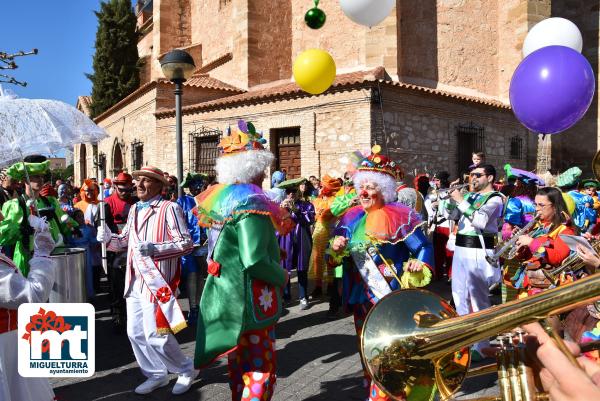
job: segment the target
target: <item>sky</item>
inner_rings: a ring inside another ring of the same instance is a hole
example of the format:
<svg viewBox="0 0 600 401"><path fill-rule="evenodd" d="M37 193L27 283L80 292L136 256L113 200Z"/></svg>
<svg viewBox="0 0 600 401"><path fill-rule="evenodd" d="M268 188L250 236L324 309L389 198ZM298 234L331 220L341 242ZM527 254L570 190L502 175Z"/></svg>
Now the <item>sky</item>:
<svg viewBox="0 0 600 401"><path fill-rule="evenodd" d="M93 11L99 9L100 0L2 0L2 17L1 21L2 37L0 44L0 52L13 53L21 50L29 51L36 47L39 51L38 55L19 57L14 60L20 68L13 70L0 70L0 74L12 75L16 80L28 82L26 87L2 83L3 88L12 89L19 97L57 99L75 106L78 95L91 95L91 82L86 78L85 73L92 73L92 62L97 24L97 19Z"/></svg>

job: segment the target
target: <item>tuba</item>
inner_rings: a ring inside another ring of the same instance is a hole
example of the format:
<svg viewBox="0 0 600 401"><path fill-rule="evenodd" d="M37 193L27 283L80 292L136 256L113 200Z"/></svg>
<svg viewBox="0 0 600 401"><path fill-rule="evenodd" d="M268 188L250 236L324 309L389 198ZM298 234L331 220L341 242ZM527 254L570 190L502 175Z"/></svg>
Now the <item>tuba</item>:
<svg viewBox="0 0 600 401"><path fill-rule="evenodd" d="M361 333L360 346L361 357L373 381L392 399L414 401L431 400L439 390L441 400L448 400L458 389L467 375L470 361L469 345L510 329L576 308L600 299L600 275L593 275L578 281L525 298L463 316L458 316L445 300L433 293L420 289L414 289L392 292L380 300L368 313ZM507 369L502 369L498 362L499 383L506 382L506 386L501 386L501 395L495 400L510 401L512 397L506 398L508 393L525 393L524 400L545 400L546 394L537 394L523 379L519 388L519 376L525 368L521 363L518 372L514 361L509 379ZM508 341L499 353L499 361L508 346Z"/></svg>

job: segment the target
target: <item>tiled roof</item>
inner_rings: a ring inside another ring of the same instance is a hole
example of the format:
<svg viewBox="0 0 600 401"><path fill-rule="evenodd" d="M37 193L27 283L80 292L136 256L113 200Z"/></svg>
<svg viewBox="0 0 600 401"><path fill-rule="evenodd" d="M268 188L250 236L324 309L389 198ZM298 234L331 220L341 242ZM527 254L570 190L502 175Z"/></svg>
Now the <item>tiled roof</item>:
<svg viewBox="0 0 600 401"><path fill-rule="evenodd" d="M243 90L223 82L217 79L211 77L207 74L195 74L184 83L185 86L200 87L219 90L228 91L232 91L240 93L244 91Z"/></svg>
<svg viewBox="0 0 600 401"><path fill-rule="evenodd" d="M157 84L171 84L171 82L164 78L160 78L157 80L151 81L144 84L126 97L93 119L97 123L99 122L121 108L130 103L144 94L156 87ZM212 89L235 93L240 93L244 91L205 74L196 74L184 83L184 86L189 86L199 88L203 88Z"/></svg>
<svg viewBox="0 0 600 401"><path fill-rule="evenodd" d="M495 107L509 109L510 106L500 101L490 98L483 98L471 96L400 82L391 81L385 78L385 70L382 66L371 70L354 72L337 75L335 81L325 94L330 91L362 84L368 82L378 82L383 85L388 85L456 99L464 101L478 103ZM236 105L256 103L269 100L296 95L301 96L311 96L298 87L293 81L266 87L263 87L243 93L218 99L186 106L182 110L184 114L192 114L203 110L228 108ZM175 115L175 108L160 111L155 114L157 118L167 118Z"/></svg>
<svg viewBox="0 0 600 401"><path fill-rule="evenodd" d="M467 95L433 88L425 87L407 83L394 81L379 80L379 82L389 85L409 89L438 95L457 99L465 101L483 104L506 109L510 109L510 105L508 104L493 98L489 98Z"/></svg>

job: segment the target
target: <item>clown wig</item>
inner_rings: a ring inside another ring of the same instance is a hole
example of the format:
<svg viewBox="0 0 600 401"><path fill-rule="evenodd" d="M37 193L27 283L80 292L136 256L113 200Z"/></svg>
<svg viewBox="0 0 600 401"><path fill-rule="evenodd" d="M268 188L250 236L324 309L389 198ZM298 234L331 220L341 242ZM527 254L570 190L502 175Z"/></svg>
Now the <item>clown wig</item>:
<svg viewBox="0 0 600 401"><path fill-rule="evenodd" d="M385 203L395 202L397 200L396 183L395 179L388 174L371 171L360 171L360 170L353 175L353 182L358 194L360 186L363 182L373 182L377 184L379 190L383 196Z"/></svg>
<svg viewBox="0 0 600 401"><path fill-rule="evenodd" d="M262 174L270 167L274 160L274 155L270 152L266 150L249 150L231 154L218 158L216 163L217 181L222 184L245 184L250 183Z"/></svg>

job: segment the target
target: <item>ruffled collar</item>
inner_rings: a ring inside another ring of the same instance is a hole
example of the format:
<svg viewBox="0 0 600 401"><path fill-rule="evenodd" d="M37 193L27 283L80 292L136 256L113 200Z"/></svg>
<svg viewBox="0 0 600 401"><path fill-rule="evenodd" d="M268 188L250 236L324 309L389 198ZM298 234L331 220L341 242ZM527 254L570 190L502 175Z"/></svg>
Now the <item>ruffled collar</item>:
<svg viewBox="0 0 600 401"><path fill-rule="evenodd" d="M356 206L348 210L344 215L339 223L339 227L346 229L352 234L351 243L363 242L370 241L378 243L390 243L394 244L402 241L414 232L414 230L423 224L420 215L415 210L397 202L387 204L381 208L367 213L361 206Z"/></svg>
<svg viewBox="0 0 600 401"><path fill-rule="evenodd" d="M261 188L253 184L218 184L211 187L197 196L196 199L199 225L206 227L210 227L214 224L221 225L233 219L236 215L247 214L259 214L269 216L274 226L279 233L284 235L293 229L294 224L288 212L270 199Z"/></svg>

